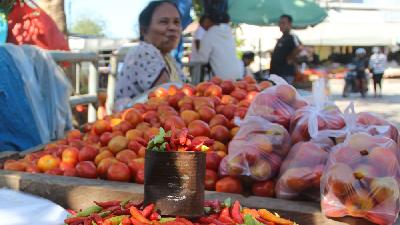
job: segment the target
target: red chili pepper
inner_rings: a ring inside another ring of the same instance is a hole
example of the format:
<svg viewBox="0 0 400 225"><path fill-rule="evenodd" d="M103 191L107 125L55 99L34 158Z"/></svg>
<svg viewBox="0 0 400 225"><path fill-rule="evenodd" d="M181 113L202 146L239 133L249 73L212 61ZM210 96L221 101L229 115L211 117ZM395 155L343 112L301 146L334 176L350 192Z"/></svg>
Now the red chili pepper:
<svg viewBox="0 0 400 225"><path fill-rule="evenodd" d="M109 211L113 213L113 212L117 210L121 210L121 206L119 205L115 205L117 206L111 206L107 208L105 208L101 211Z"/></svg>
<svg viewBox="0 0 400 225"><path fill-rule="evenodd" d="M140 222L146 224L151 224L151 221L150 221L142 215L138 209L134 207L132 207L129 209L132 216L133 217Z"/></svg>
<svg viewBox="0 0 400 225"><path fill-rule="evenodd" d="M153 212L150 216L150 218L149 219L153 221L154 220L159 220L161 217L159 213L157 212Z"/></svg>
<svg viewBox="0 0 400 225"><path fill-rule="evenodd" d="M101 225L103 221L103 219L99 214L95 213L91 215L91 216L97 225Z"/></svg>
<svg viewBox="0 0 400 225"><path fill-rule="evenodd" d="M128 209L132 206L136 206L134 207L139 208L143 205L143 201L136 201L131 200L123 207L126 209Z"/></svg>
<svg viewBox="0 0 400 225"><path fill-rule="evenodd" d="M64 220L64 223L69 224L76 222L78 222L83 223L84 221L87 217L71 217L73 218L68 218Z"/></svg>
<svg viewBox="0 0 400 225"><path fill-rule="evenodd" d="M130 220L133 225L145 225L147 224L143 223L132 217L131 216Z"/></svg>
<svg viewBox="0 0 400 225"><path fill-rule="evenodd" d="M182 218L178 217L175 221L184 223L186 225L192 225L194 224L190 221L184 218Z"/></svg>
<svg viewBox="0 0 400 225"><path fill-rule="evenodd" d="M102 202L98 202L94 201L95 204L103 208L107 208L113 206L119 206L121 202L122 201L112 201Z"/></svg>
<svg viewBox="0 0 400 225"><path fill-rule="evenodd" d="M213 220L215 219L208 217L201 217L199 220L200 223L204 224L208 224L213 223Z"/></svg>
<svg viewBox="0 0 400 225"><path fill-rule="evenodd" d="M83 225L83 222L74 222L70 224L68 225ZM103 223L103 225L104 225L104 224ZM106 223L106 225L107 225L107 224Z"/></svg>
<svg viewBox="0 0 400 225"><path fill-rule="evenodd" d="M163 225L186 225L184 223L175 221L171 221L167 222L161 224Z"/></svg>
<svg viewBox="0 0 400 225"><path fill-rule="evenodd" d="M151 204L147 206L143 209L142 214L145 218L149 218L149 217L152 213L154 210L155 205L153 204Z"/></svg>
<svg viewBox="0 0 400 225"><path fill-rule="evenodd" d="M88 218L85 219L83 224L86 225L92 225L92 220Z"/></svg>
<svg viewBox="0 0 400 225"><path fill-rule="evenodd" d="M171 151L171 147L169 143L167 143L166 146L166 150L167 152Z"/></svg>
<svg viewBox="0 0 400 225"><path fill-rule="evenodd" d="M76 215L77 213L77 212L71 209L67 209L68 212L72 215Z"/></svg>
<svg viewBox="0 0 400 225"><path fill-rule="evenodd" d="M127 217L125 218L123 218L123 220L121 222L122 225L132 225L132 224L131 220Z"/></svg>
<svg viewBox="0 0 400 225"><path fill-rule="evenodd" d="M275 223L268 221L260 217L258 217L255 219L262 223L268 225L275 225Z"/></svg>
<svg viewBox="0 0 400 225"><path fill-rule="evenodd" d="M221 211L220 216L221 218L221 216L230 218L230 214L229 209L230 208L226 207Z"/></svg>
<svg viewBox="0 0 400 225"><path fill-rule="evenodd" d="M219 221L226 224L236 224L234 220L231 218L224 215L225 216L220 216L218 220Z"/></svg>
<svg viewBox="0 0 400 225"><path fill-rule="evenodd" d="M243 218L240 211L241 207L241 206L238 200L236 200L233 205L232 209L231 210L231 215L234 221L239 224L243 224L244 223Z"/></svg>

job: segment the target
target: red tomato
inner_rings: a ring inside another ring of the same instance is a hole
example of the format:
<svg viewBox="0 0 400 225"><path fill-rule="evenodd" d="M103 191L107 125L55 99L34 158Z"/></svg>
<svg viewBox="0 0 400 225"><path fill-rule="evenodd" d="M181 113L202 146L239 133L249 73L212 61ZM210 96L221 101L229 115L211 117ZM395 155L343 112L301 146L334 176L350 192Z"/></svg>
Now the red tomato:
<svg viewBox="0 0 400 225"><path fill-rule="evenodd" d="M271 180L266 180L268 181L259 181L254 183L252 187L252 192L255 196L270 197L274 197L275 195L275 181Z"/></svg>
<svg viewBox="0 0 400 225"><path fill-rule="evenodd" d="M214 191L215 189L216 183L218 179L217 173L216 172L212 170L206 169L205 178L205 189L207 190Z"/></svg>
<svg viewBox="0 0 400 225"><path fill-rule="evenodd" d="M243 191L243 189L241 181L239 179L232 177L225 177L217 181L216 186L216 191L219 192L234 193L241 194Z"/></svg>

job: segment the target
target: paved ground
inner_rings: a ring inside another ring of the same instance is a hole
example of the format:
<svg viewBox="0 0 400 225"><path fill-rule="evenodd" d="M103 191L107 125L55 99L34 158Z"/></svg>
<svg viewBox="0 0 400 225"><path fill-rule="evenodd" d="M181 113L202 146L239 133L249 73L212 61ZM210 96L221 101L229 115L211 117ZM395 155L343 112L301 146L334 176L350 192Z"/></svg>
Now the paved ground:
<svg viewBox="0 0 400 225"><path fill-rule="evenodd" d="M348 98L343 98L342 93L344 82L343 80L333 79L329 81L329 85L331 92L332 98L343 111L350 102L354 100L356 112L366 111L375 113L379 114L388 120L396 124L399 129L400 127L400 79L387 79L383 81L383 96L379 98L375 98L373 95L373 87L371 83L368 94L366 98L362 99L358 93L351 94Z"/></svg>

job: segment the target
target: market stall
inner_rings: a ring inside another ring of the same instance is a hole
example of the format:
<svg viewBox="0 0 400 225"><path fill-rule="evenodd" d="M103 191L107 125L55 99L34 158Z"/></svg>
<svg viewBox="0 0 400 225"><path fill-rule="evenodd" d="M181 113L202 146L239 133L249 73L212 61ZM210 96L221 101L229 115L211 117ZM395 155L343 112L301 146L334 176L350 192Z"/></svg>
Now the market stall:
<svg viewBox="0 0 400 225"><path fill-rule="evenodd" d="M247 76L242 82L223 81L216 77L210 81L201 83L195 87L185 83L181 88L171 84L168 88L157 87L148 93L147 100L127 104L126 109L84 126L81 130L72 130L63 138L33 151L21 153L13 159L5 160L0 171L0 186L32 193L52 200L67 208L80 209L90 206L95 201L124 200L127 196L142 199L146 191L146 161L150 151L179 154L197 152L205 156L205 169L197 169L199 174L203 173L204 184L197 183L192 188L204 187L207 191L204 198L222 200L228 196L239 199L243 206L254 208L266 208L300 224L336 224L323 215L340 219L350 215L349 224L359 224L367 220L380 224L390 224L396 221L399 203L398 186L398 175L399 171L398 152L399 137L397 128L387 121L369 113L355 113L351 106L343 113L325 97L323 82L316 82L313 95L301 96L296 89L277 78L257 84L253 78ZM158 167L162 170L169 164L157 163ZM181 182L176 188L183 187Z"/></svg>

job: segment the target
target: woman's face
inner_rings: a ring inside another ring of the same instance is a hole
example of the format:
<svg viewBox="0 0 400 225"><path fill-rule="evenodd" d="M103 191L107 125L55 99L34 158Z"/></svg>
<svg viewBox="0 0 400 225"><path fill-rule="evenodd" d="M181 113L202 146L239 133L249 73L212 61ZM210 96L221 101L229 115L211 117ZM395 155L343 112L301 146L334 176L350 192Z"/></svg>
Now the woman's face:
<svg viewBox="0 0 400 225"><path fill-rule="evenodd" d="M176 48L179 42L181 33L181 22L179 13L176 8L172 5L168 3L165 3L156 8L153 14L149 28L144 32L144 40L152 44L160 50L164 54L168 53L175 48Z"/></svg>

